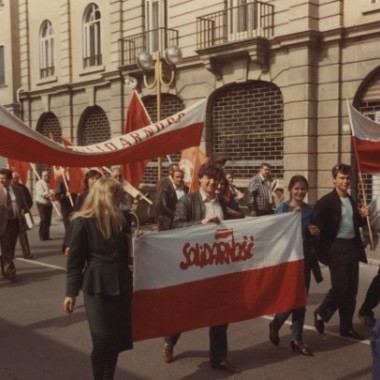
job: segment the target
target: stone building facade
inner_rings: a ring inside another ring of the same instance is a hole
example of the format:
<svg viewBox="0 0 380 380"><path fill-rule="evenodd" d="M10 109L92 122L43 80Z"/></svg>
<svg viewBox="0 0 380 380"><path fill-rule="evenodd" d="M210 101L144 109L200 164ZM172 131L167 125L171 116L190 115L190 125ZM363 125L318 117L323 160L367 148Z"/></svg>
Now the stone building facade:
<svg viewBox="0 0 380 380"><path fill-rule="evenodd" d="M6 19L13 36L0 35L0 46L5 48L6 83L0 86L0 102L17 114L32 128L45 135L52 133L57 141L63 136L70 138L77 145L87 145L122 134L131 89L126 83L130 77L135 78L144 103L154 121L157 113L157 87L150 88L156 73L150 69L146 74L148 87L143 82L144 73L135 62L142 50L164 54L166 46L176 45L182 49L183 60L175 67L175 79L172 85L161 89L161 117L168 116L201 98L208 97L207 116L202 145L207 154L215 153L228 157L227 168L234 172L238 184L244 188L262 161L271 164L275 177L285 177L285 182L294 174L303 174L309 179L311 187L309 197L311 203L331 188L331 167L338 162L355 164L352 150L346 98L368 117L375 117L380 108L380 52L377 47L380 34L380 1L375 0L199 0L2 0L0 8L0 20ZM152 161L145 175L144 182L153 183L157 178L157 163ZM369 194L375 193L376 177L366 176ZM172 68L163 62L163 77L168 82ZM9 44L16 44L11 38L18 38L17 49L9 53ZM14 71L9 74L9 61ZM11 12L10 7L17 9L17 14Z"/></svg>

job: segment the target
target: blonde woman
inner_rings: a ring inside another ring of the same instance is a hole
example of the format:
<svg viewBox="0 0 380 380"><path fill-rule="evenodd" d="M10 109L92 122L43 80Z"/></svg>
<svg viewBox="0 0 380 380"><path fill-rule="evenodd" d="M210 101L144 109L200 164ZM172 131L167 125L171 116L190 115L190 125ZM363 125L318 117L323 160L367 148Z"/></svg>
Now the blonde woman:
<svg viewBox="0 0 380 380"><path fill-rule="evenodd" d="M123 213L119 206L124 191L119 182L113 179L99 179L92 187L80 211L74 215L72 223L72 230L67 268L66 296L63 303L64 309L69 314L73 312L79 291L83 290L85 307L93 343L93 349L91 355L94 380L113 379L119 352L132 348L131 315L132 275L128 265L129 261L128 237L130 230L127 215Z"/></svg>

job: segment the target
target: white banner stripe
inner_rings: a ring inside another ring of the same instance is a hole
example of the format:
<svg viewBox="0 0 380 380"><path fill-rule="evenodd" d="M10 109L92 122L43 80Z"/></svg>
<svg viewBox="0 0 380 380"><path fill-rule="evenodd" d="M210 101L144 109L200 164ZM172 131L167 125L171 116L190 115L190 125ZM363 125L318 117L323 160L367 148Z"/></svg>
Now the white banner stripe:
<svg viewBox="0 0 380 380"><path fill-rule="evenodd" d="M135 240L134 265L135 263L134 290L151 289L156 289L243 271L268 267L287 262L303 259L301 224L301 214L292 212L277 215L226 221L219 225L214 224L200 225L146 235Z"/></svg>

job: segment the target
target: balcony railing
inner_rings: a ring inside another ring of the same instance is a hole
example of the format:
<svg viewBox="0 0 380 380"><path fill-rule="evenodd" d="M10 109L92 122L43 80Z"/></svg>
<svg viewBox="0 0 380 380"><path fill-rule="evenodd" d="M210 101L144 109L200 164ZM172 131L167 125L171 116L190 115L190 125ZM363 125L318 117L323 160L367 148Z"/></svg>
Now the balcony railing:
<svg viewBox="0 0 380 380"><path fill-rule="evenodd" d="M94 66L98 66L102 64L102 54L96 54L86 57L83 58L83 67L86 68L92 67Z"/></svg>
<svg viewBox="0 0 380 380"><path fill-rule="evenodd" d="M274 6L258 1L254 1L247 4L225 9L225 10L209 14L197 18L197 49L203 49L221 45L230 42L257 37L269 38L273 35L274 15Z"/></svg>
<svg viewBox="0 0 380 380"><path fill-rule="evenodd" d="M41 68L40 71L40 78L42 79L47 78L54 75L55 69L54 65L49 67Z"/></svg>
<svg viewBox="0 0 380 380"><path fill-rule="evenodd" d="M159 28L120 39L120 50L121 54L120 61L121 66L136 64L139 53L145 50L152 54L157 51L163 53L166 48L170 46L178 46L178 31L173 29L163 28Z"/></svg>

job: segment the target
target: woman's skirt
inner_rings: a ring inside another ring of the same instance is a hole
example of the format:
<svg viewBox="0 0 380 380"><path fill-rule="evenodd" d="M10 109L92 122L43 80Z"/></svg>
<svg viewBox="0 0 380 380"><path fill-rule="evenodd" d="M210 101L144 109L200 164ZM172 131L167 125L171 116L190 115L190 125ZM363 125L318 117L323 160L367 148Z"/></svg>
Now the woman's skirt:
<svg viewBox="0 0 380 380"><path fill-rule="evenodd" d="M107 351L119 352L133 348L131 317L131 294L123 294L115 296L110 296L98 294L89 294L84 291L84 301L91 334L94 348Z"/></svg>

